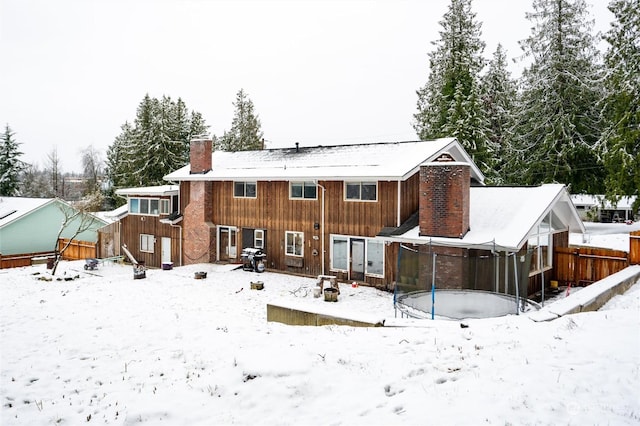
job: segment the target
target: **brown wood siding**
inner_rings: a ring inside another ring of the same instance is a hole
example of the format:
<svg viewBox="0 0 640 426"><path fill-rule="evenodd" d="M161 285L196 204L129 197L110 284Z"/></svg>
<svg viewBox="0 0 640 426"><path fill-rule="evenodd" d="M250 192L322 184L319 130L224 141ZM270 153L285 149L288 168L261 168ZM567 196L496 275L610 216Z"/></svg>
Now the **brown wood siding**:
<svg viewBox="0 0 640 426"><path fill-rule="evenodd" d="M402 183L401 184L401 224L405 221L415 212L419 209L419 196L420 176L418 172Z"/></svg>
<svg viewBox="0 0 640 426"><path fill-rule="evenodd" d="M175 266L180 265L180 231L178 227L173 227L168 224L163 224L159 222L162 217L138 215L128 215L121 220L121 243L126 244L129 250L138 262L144 261L146 266L151 267L160 267L162 262L161 255L162 242L160 238L165 237L171 238L171 258ZM140 234L146 234L155 236L154 253L140 252Z"/></svg>
<svg viewBox="0 0 640 426"><path fill-rule="evenodd" d="M180 183L179 197L180 213L184 213L186 207L189 203L190 197L190 186L191 182L187 181L183 181L181 182Z"/></svg>
<svg viewBox="0 0 640 426"><path fill-rule="evenodd" d="M233 181L224 182L214 182L212 202L213 212L211 222L218 226L233 226L238 228L239 236L243 228L262 229L267 231L266 243L267 267L272 269L312 276L322 274L322 188L318 186L317 199L289 199L289 181L261 181L257 183L257 198L233 198ZM366 237L374 237L384 226L396 226L397 202L397 182L389 181L378 181L378 200L374 202L353 202L344 200L344 185L342 181L319 181L325 189L325 273L329 273L330 261L330 234L336 234ZM301 266L290 266L300 261L287 261L285 254L285 231L304 232L304 249ZM367 277L366 281L382 285L393 281L392 273L395 259L390 258L390 250L385 248L385 279ZM240 236L238 242L238 251L242 249ZM313 227L317 222L318 230Z"/></svg>

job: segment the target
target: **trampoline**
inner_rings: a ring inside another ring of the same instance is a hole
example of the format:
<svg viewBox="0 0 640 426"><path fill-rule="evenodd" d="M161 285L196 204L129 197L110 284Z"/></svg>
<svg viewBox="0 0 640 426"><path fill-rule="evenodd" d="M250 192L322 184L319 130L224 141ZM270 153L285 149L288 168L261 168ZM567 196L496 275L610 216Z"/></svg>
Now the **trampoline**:
<svg viewBox="0 0 640 426"><path fill-rule="evenodd" d="M400 312L402 317L419 318L429 318L452 319L485 318L497 317L525 312L541 308L537 303L523 298L518 303L516 297L506 294L477 290L451 290L443 289L433 291L417 291L397 296L395 302L396 310Z"/></svg>
<svg viewBox="0 0 640 426"><path fill-rule="evenodd" d="M398 275L394 292L394 308L402 317L440 319L457 319L498 317L512 314L516 315L541 308L538 304L526 298L529 271L532 253L531 249L524 249L518 252L472 249L426 245L420 245L411 247L401 244L398 259Z"/></svg>

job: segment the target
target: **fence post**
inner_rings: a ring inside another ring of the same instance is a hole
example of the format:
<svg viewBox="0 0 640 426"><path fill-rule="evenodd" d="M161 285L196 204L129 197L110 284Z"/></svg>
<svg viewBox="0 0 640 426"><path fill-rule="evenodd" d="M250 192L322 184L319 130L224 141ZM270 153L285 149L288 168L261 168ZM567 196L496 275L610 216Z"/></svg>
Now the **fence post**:
<svg viewBox="0 0 640 426"><path fill-rule="evenodd" d="M635 231L630 233L629 240L629 264L632 265L636 264L640 264L640 231Z"/></svg>

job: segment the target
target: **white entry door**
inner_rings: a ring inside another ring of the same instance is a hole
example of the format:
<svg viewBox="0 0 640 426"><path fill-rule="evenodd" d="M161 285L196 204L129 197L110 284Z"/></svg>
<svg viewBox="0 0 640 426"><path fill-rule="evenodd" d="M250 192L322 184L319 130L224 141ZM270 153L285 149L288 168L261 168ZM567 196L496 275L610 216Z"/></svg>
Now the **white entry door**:
<svg viewBox="0 0 640 426"><path fill-rule="evenodd" d="M171 238L167 237L162 237L161 242L161 262L164 263L170 263L171 261Z"/></svg>

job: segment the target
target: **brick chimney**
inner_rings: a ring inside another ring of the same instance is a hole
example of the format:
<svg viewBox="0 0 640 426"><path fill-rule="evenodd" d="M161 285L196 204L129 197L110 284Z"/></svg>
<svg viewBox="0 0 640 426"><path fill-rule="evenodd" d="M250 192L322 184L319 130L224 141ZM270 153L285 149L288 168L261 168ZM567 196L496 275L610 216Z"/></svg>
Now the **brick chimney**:
<svg viewBox="0 0 640 426"><path fill-rule="evenodd" d="M470 167L467 163L454 161L453 157L448 153L444 153L433 162L423 164L420 168L419 224L421 236L427 236L457 238L462 238L469 230L470 190Z"/></svg>
<svg viewBox="0 0 640 426"><path fill-rule="evenodd" d="M190 174L203 174L209 172L212 168L212 140L208 137L202 138L196 137L190 141Z"/></svg>

